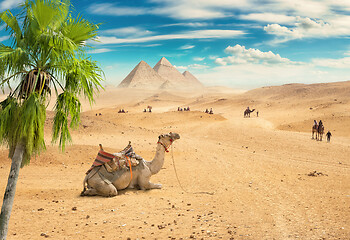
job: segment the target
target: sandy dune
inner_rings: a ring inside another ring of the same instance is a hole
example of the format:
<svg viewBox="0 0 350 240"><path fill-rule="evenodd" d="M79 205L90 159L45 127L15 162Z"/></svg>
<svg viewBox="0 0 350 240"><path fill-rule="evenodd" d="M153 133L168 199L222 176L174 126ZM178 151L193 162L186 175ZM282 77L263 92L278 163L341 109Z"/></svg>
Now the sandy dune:
<svg viewBox="0 0 350 240"><path fill-rule="evenodd" d="M93 107L84 104L80 128L72 132L74 145L67 147L64 153L60 153L56 146L50 146L52 119L53 114L49 111L46 127L47 150L21 170L11 219L8 239L128 239L337 239L349 239L350 233L350 94L350 82L327 84L304 85L296 84L263 88L241 93L225 88L213 88L194 92L181 92L107 88L106 92L101 92ZM121 191L119 196L113 198L91 197L79 197L84 177L98 151L98 144L102 143L106 150L113 152L121 150L131 140L136 152L149 161L153 156L158 135L172 131L179 133L182 138L174 143L173 152L167 153L164 167L151 181L164 184L161 190L142 191L131 190ZM330 143L311 140L311 128L313 119L323 119L326 131L330 130L333 135ZM0 152L0 193L4 192L10 165L4 147ZM250 118L243 118L243 111L247 106L259 110L259 117L253 112ZM191 112L176 112L178 106L191 106ZM173 167L173 158L182 185L186 192L178 184ZM147 104L153 106L153 113L142 113ZM206 108L213 108L215 115L210 115L203 113ZM129 113L117 114L119 108L124 108ZM311 172L318 171L319 176L307 176Z"/></svg>

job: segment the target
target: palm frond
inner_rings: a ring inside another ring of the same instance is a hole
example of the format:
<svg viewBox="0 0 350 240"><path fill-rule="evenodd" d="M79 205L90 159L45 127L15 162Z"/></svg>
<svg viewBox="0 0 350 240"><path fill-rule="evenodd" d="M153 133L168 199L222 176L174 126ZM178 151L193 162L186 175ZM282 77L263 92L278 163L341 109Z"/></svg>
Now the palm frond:
<svg viewBox="0 0 350 240"><path fill-rule="evenodd" d="M18 103L17 99L10 97L1 102L0 121L0 135L1 133L0 141L3 145L5 143L10 147L9 156L11 159L13 155L18 142L21 142L25 144L25 154L22 162L22 166L28 164L32 155L38 154L45 149L44 134L44 124L46 117L46 110L44 105L40 99L39 94L33 93L21 104Z"/></svg>
<svg viewBox="0 0 350 240"><path fill-rule="evenodd" d="M14 41L14 44L17 44L22 38L22 32L18 22L15 16L9 10L5 10L7 11L1 13L0 16L0 23L4 23L6 26L6 30L10 31L11 36Z"/></svg>
<svg viewBox="0 0 350 240"><path fill-rule="evenodd" d="M67 22L63 25L61 30L64 36L68 37L70 39L78 45L83 46L86 40L91 39L92 39L97 36L98 25L92 23L84 19L80 16L76 17L78 18L69 18Z"/></svg>
<svg viewBox="0 0 350 240"><path fill-rule="evenodd" d="M75 128L79 126L80 120L81 104L79 100L75 95L76 94L67 91L62 93L58 96L57 101L55 107L55 114L53 126L53 132L52 143L56 143L59 138L59 146L64 150L67 142L71 142L71 137L70 133L69 128ZM70 125L69 122L69 116L70 118Z"/></svg>

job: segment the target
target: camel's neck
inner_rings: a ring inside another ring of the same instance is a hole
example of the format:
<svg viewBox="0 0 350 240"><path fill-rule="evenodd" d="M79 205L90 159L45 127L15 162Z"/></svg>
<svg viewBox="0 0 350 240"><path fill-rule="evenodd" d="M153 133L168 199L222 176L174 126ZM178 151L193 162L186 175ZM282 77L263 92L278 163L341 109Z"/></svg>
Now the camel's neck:
<svg viewBox="0 0 350 240"><path fill-rule="evenodd" d="M149 163L149 167L151 171L152 175L158 173L161 169L164 163L165 150L164 146L158 143L157 145L156 152L154 159L150 162Z"/></svg>

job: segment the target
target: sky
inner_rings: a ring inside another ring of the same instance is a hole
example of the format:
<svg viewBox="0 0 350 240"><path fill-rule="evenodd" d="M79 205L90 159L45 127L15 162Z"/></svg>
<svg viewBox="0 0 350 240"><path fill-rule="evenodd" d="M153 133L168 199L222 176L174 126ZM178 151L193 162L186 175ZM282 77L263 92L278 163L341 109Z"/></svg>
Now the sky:
<svg viewBox="0 0 350 240"><path fill-rule="evenodd" d="M250 89L265 86L279 85L291 83L320 83L350 80L350 0L180 0L123 0L110 1L72 0L74 15L80 14L85 18L95 23L101 23L97 41L88 43L93 47L87 52L93 59L98 61L106 76L106 85L118 85L142 59L152 67L164 56L181 72L188 70L207 86L225 86L241 89ZM15 8L21 0L0 0L0 11ZM0 34L0 41L5 43L8 35L2 30Z"/></svg>

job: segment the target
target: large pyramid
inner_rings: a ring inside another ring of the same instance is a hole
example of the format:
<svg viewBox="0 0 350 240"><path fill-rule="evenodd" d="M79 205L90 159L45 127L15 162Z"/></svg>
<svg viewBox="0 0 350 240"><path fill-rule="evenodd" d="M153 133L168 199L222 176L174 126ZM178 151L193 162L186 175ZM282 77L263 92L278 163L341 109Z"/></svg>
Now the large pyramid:
<svg viewBox="0 0 350 240"><path fill-rule="evenodd" d="M162 57L159 62L155 65L153 69L162 77L169 82L168 85L173 87L180 88L187 87L188 85L188 80L164 57Z"/></svg>
<svg viewBox="0 0 350 240"><path fill-rule="evenodd" d="M118 86L118 87L125 88L140 88L153 89L157 89L166 81L162 77L149 66L146 62L142 61L127 75L127 76Z"/></svg>
<svg viewBox="0 0 350 240"><path fill-rule="evenodd" d="M188 71L185 71L183 74L184 77L189 81L189 85L195 87L204 87L202 83L193 75Z"/></svg>

